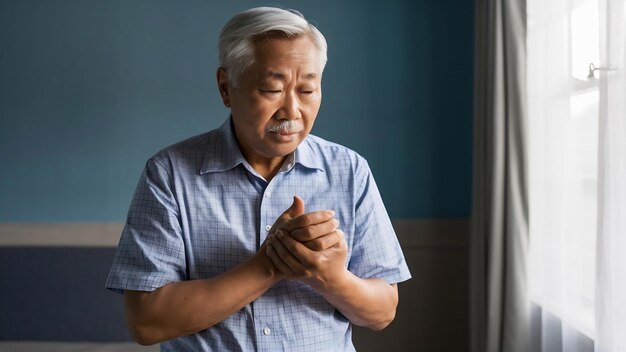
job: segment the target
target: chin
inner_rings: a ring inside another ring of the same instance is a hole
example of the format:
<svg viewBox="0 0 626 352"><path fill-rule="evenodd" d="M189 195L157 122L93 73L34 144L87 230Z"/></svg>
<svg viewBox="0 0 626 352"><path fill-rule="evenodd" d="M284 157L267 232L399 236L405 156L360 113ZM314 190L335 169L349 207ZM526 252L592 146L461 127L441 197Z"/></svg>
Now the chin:
<svg viewBox="0 0 626 352"><path fill-rule="evenodd" d="M285 143L279 146L274 145L269 148L268 149L269 154L273 156L271 157L282 157L286 156L291 153L296 149L299 144L300 143Z"/></svg>

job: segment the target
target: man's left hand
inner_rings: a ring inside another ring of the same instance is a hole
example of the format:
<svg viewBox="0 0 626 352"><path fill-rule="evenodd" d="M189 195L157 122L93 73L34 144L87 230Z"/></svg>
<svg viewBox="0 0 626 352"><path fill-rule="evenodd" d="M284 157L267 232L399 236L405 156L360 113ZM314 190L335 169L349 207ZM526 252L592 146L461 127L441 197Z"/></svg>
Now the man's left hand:
<svg viewBox="0 0 626 352"><path fill-rule="evenodd" d="M337 229L324 236L325 241L319 250L309 248L306 244L297 240L289 233L284 230L279 230L268 238L266 253L278 270L288 277L300 280L319 290L325 290L339 282L346 273L347 269L345 265L347 254L347 245L342 231Z"/></svg>

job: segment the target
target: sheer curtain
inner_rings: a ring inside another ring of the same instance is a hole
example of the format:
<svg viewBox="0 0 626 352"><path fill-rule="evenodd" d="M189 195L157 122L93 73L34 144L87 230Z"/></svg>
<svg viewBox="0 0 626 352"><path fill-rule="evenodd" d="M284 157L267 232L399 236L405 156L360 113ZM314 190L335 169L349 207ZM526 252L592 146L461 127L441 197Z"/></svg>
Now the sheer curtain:
<svg viewBox="0 0 626 352"><path fill-rule="evenodd" d="M529 286L531 299L539 308L533 329L539 334L538 350L549 352L562 351L592 351L594 347L599 351L626 351L626 327L625 323L626 307L626 229L625 223L626 179L626 114L623 101L626 97L624 78L625 17L624 0L528 0L528 60L530 235Z"/></svg>
<svg viewBox="0 0 626 352"><path fill-rule="evenodd" d="M600 32L600 110L599 129L598 222L596 297L596 351L626 351L626 102L626 0L601 0L600 5L600 23L602 24Z"/></svg>

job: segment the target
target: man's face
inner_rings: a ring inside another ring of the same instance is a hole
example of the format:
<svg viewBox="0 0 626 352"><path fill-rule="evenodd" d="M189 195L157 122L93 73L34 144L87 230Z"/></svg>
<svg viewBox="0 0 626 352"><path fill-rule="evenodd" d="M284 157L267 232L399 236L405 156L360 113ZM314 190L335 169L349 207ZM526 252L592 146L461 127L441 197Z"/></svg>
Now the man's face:
<svg viewBox="0 0 626 352"><path fill-rule="evenodd" d="M322 70L318 49L308 35L295 39L261 39L254 44L255 61L241 76L236 87L229 86L225 101L230 105L237 138L243 153L251 164L262 163L284 157L296 149L299 144L311 131L321 103L321 84Z"/></svg>

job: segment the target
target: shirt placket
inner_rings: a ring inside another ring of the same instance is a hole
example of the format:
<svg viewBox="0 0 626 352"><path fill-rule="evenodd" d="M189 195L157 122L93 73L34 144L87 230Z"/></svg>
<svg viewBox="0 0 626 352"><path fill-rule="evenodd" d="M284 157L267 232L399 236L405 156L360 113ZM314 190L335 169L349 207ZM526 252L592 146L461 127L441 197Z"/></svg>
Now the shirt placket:
<svg viewBox="0 0 626 352"><path fill-rule="evenodd" d="M279 329L278 323L281 318L277 316L276 301L269 292L257 298L254 302L254 325L258 351L272 351L281 344L276 340ZM279 173L266 186L263 190L263 195L260 204L260 213L259 246L265 241L276 218L282 212L277 212L278 203L275 197L274 191L278 183Z"/></svg>

